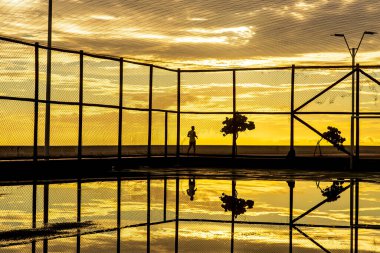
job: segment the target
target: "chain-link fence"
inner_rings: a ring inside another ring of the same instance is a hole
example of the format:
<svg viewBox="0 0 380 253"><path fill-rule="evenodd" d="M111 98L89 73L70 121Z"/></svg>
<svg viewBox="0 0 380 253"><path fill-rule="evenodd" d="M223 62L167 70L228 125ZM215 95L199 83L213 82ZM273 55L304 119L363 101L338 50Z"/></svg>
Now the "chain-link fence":
<svg viewBox="0 0 380 253"><path fill-rule="evenodd" d="M380 66L369 66L355 68L340 66L261 68L254 69L176 70L153 65L133 62L118 58L56 48L51 48L51 64L47 58L49 49L45 46L2 37L0 41L1 81L0 89L1 117L1 159L81 158L86 157L173 156L187 155L189 144L188 133L193 125L198 136L195 154L229 156L233 155L244 156L286 156L289 151L295 151L297 155L315 155L317 146L320 153L337 155L341 153L321 137L329 125L338 128L345 139L346 153L350 153L350 143L356 140L363 153L376 154L379 143L378 130L375 126L376 119L363 119L353 127L350 118L365 115L379 115L377 77ZM235 146L232 135L223 136L221 131L225 117L232 118L238 113L248 116L248 121L254 121L256 129L239 133ZM353 136L353 130L363 134L360 138Z"/></svg>

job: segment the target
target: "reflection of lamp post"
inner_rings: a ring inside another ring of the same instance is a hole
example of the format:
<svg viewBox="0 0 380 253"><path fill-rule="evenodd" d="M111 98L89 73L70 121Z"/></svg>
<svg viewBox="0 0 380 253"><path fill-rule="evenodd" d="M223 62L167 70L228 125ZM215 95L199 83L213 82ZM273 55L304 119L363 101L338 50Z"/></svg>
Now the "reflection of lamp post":
<svg viewBox="0 0 380 253"><path fill-rule="evenodd" d="M352 104L351 125L351 137L350 135L351 140L350 141L351 145L351 149L350 154L351 152L350 161L350 168L353 168L353 158L354 152L353 154L354 138L354 122L353 122L355 114L355 99L354 95L355 91L355 74L356 73L352 72ZM350 54L352 58L352 71L354 71L355 67L355 58L363 39L365 35L372 35L376 34L376 32L367 31L363 32L362 36L358 45L356 48L350 48L346 38L344 34L334 34L330 36L343 37ZM358 138L359 120L359 118L356 118L356 125L357 133L356 137ZM357 147L356 146L358 152L358 145Z"/></svg>

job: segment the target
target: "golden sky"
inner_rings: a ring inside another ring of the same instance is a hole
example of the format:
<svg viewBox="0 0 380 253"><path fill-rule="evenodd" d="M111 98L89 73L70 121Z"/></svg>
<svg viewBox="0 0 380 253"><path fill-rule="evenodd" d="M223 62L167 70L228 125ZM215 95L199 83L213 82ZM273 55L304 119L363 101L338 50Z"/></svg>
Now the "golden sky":
<svg viewBox="0 0 380 253"><path fill-rule="evenodd" d="M215 0L203 1L161 0L152 2L144 0L137 1L99 0L53 0L53 45L79 50L81 49L93 52L151 61L156 61L160 64L169 66L190 68L206 66L258 66L301 64L350 64L350 58L346 47L342 38L329 37L335 33L345 33L351 47L356 47L364 30L379 31L380 26L377 21L380 6L379 2L352 0L280 1L276 0L264 1L219 1ZM47 42L47 1L39 0L0 0L0 23L2 30L0 34L34 41ZM357 59L363 63L376 63L380 56L378 36L367 36L364 41Z"/></svg>
<svg viewBox="0 0 380 253"><path fill-rule="evenodd" d="M105 1L66 1L54 0L53 5L53 46L142 60L174 68L179 68L283 66L308 64L329 65L350 64L350 57L342 38L330 37L332 33L346 33L350 46L356 46L364 30L380 31L376 16L380 4L367 1L255 1L251 2L241 1L148 1L125 2L113 0ZM241 71L236 74L237 110L241 112L290 112L290 95L291 69L268 71ZM232 71L210 73L181 73L181 112L232 112ZM1 35L46 43L47 37L47 1L37 0L0 0L0 14ZM0 67L1 80L0 95L27 98L34 98L34 48L0 41L0 56L4 63ZM119 90L119 63L84 56L84 102L118 106ZM33 104L29 102L0 101L1 132L8 134L0 139L1 145L31 145L33 141ZM52 101L79 102L79 55L52 52ZM241 145L289 145L290 115L248 115L249 120L255 121L257 127L254 131L242 134L237 143ZM92 107L84 107L83 145L117 145L118 110ZM300 105L349 72L349 69L308 69L295 71L295 107ZM223 137L220 131L223 121L227 115L203 115L181 114L181 145L187 145L186 134L192 124L196 126L200 145L231 145L231 139ZM124 63L124 106L148 109L149 67ZM52 105L51 145L76 145L78 137L78 106ZM177 73L155 68L153 72L153 109L176 110ZM316 111L340 111L349 112L351 108L351 86L349 78L301 110L305 112ZM147 145L148 120L147 112L125 111L123 126L123 145ZM339 127L349 146L350 116L316 116L299 116L323 133L329 125ZM361 76L361 111L377 112L379 87ZM366 36L357 57L359 63L376 64L380 54L378 50L379 36ZM380 138L377 120L363 120L361 126L361 145L380 145ZM314 145L320 138L297 122L295 126L295 145ZM153 117L152 145L164 144L164 113L154 112ZM46 67L46 51L40 49L40 99L45 99ZM174 114L169 114L169 145L176 144L176 119ZM44 143L44 104L40 105L39 144ZM378 69L368 69L368 73L377 78L380 74Z"/></svg>

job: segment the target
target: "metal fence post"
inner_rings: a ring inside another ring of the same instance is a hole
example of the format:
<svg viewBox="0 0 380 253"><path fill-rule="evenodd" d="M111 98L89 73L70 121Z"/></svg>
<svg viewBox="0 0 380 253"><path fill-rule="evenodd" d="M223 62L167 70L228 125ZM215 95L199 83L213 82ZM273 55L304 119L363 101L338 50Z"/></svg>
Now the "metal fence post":
<svg viewBox="0 0 380 253"><path fill-rule="evenodd" d="M37 204L37 185L36 181L33 181L32 198L32 228L34 229L36 228ZM35 253L36 251L36 240L33 240L32 243L32 253Z"/></svg>
<svg viewBox="0 0 380 253"><path fill-rule="evenodd" d="M164 156L167 157L168 155L168 113L166 110L165 115L165 134L164 139L165 137L165 141L164 146L165 144L164 151Z"/></svg>
<svg viewBox="0 0 380 253"><path fill-rule="evenodd" d="M233 207L231 214L231 230L230 247L230 252L233 253L234 251L234 243L235 219L235 207ZM233 178L232 183L232 194L231 194L233 198L237 198L236 193L236 182Z"/></svg>
<svg viewBox="0 0 380 253"><path fill-rule="evenodd" d="M357 64L356 67L356 115L356 124L355 149L355 154L356 160L359 160L360 144L360 128L359 130L360 122L360 118L359 120L360 112L360 79L359 81L360 75L359 68L359 64Z"/></svg>
<svg viewBox="0 0 380 253"><path fill-rule="evenodd" d="M293 229L293 203L294 199L293 194L295 185L295 181L293 180L288 180L287 183L289 187L290 192L289 193L289 253L292 253L292 249Z"/></svg>
<svg viewBox="0 0 380 253"><path fill-rule="evenodd" d="M291 76L291 102L290 107L291 105L290 112L290 149L287 156L290 158L291 158L295 157L294 140L294 97L295 79L295 66L293 63L292 67Z"/></svg>
<svg viewBox="0 0 380 253"><path fill-rule="evenodd" d="M148 126L148 157L151 157L151 150L152 132L152 104L153 80L153 65L150 65L150 69L149 88L149 107Z"/></svg>
<svg viewBox="0 0 380 253"><path fill-rule="evenodd" d="M46 83L46 104L45 125L45 158L48 159L50 155L50 111L51 89L51 58L52 36L52 8L53 0L49 0L48 13L48 39L47 58L47 62Z"/></svg>
<svg viewBox="0 0 380 253"><path fill-rule="evenodd" d="M77 184L77 223L80 223L81 221L81 214L82 190L82 184L81 179L78 179ZM77 253L81 253L80 252L81 236L79 231L78 229L77 238L77 243L76 247Z"/></svg>
<svg viewBox="0 0 380 253"><path fill-rule="evenodd" d="M34 133L33 138L34 136L33 145L33 160L36 161L38 160L38 126L39 102L38 104L39 96L39 43L35 43L35 88L34 109Z"/></svg>
<svg viewBox="0 0 380 253"><path fill-rule="evenodd" d="M236 114L236 70L234 70L232 71L233 77L233 123L235 126ZM232 147L232 157L235 158L237 154L236 138L237 134L237 133L234 132L233 134Z"/></svg>
<svg viewBox="0 0 380 253"><path fill-rule="evenodd" d="M123 113L123 58L120 58L120 69L119 88L119 112L118 139L118 159L121 159L122 157L122 131Z"/></svg>
<svg viewBox="0 0 380 253"><path fill-rule="evenodd" d="M167 216L166 218L167 202L167 179L165 176L164 181L164 201L163 205L164 203L163 212L163 219L166 223Z"/></svg>
<svg viewBox="0 0 380 253"><path fill-rule="evenodd" d="M150 251L150 232L151 214L151 180L149 175L148 174L147 183L147 253L151 252Z"/></svg>
<svg viewBox="0 0 380 253"><path fill-rule="evenodd" d="M83 142L82 144L83 128L83 87L84 67L84 57L83 50L81 50L80 53L80 62L79 81L79 110L78 121L79 119L78 126L78 159L81 159L83 154L82 153L82 148Z"/></svg>
<svg viewBox="0 0 380 253"><path fill-rule="evenodd" d="M355 181L355 245L355 253L359 252L358 251L358 240L359 232L358 234L359 224L359 181L357 178Z"/></svg>
<svg viewBox="0 0 380 253"><path fill-rule="evenodd" d="M177 253L179 249L178 246L179 238L179 184L180 182L178 176L176 179L176 201L175 218L175 253Z"/></svg>
<svg viewBox="0 0 380 253"><path fill-rule="evenodd" d="M121 227L120 229L121 223L121 179L119 176L117 179L117 253L120 253L121 249Z"/></svg>
<svg viewBox="0 0 380 253"><path fill-rule="evenodd" d="M177 71L177 133L176 140L176 157L179 157L180 155L180 110L181 92L181 71L179 68Z"/></svg>

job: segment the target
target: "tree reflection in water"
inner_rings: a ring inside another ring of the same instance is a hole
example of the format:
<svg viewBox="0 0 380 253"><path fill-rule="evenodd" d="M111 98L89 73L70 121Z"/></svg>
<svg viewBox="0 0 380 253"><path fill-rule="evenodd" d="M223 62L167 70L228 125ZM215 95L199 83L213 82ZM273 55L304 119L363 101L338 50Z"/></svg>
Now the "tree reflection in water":
<svg viewBox="0 0 380 253"><path fill-rule="evenodd" d="M254 202L253 200L246 200L241 198L237 198L237 192L235 186L236 186L236 182L237 181L233 180L233 196L230 196L222 192L222 196L220 198L223 203L221 207L226 211L224 212L231 211L234 215L236 219L238 215L243 214L249 209L253 208Z"/></svg>
<svg viewBox="0 0 380 253"><path fill-rule="evenodd" d="M327 187L323 189L319 186L320 182L319 181L316 183L318 188L321 191L322 195L323 196L327 198L327 202L331 202L335 201L340 198L339 194L341 193L343 189L344 179L336 179L338 180L333 180L332 185Z"/></svg>

